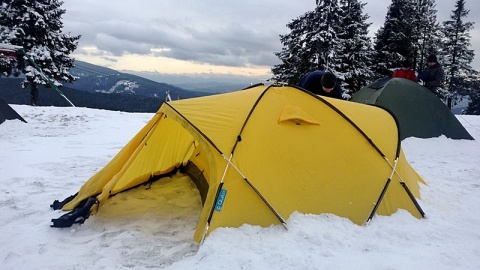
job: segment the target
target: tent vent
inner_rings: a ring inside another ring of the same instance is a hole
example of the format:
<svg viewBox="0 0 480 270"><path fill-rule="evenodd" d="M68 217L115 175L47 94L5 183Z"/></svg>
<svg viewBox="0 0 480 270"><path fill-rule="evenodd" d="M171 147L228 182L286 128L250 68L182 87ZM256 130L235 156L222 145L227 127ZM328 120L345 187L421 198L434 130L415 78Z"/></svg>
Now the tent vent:
<svg viewBox="0 0 480 270"><path fill-rule="evenodd" d="M286 105L283 110L281 114L278 122L281 124L291 122L295 123L297 125L307 124L314 125L319 125L319 122L316 121L301 108L297 106L291 105Z"/></svg>

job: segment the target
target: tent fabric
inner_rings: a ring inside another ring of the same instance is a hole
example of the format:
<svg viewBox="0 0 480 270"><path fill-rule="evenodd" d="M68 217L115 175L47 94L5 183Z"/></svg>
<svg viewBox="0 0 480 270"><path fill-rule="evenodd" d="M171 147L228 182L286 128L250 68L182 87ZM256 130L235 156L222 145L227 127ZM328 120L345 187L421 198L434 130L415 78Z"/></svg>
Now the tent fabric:
<svg viewBox="0 0 480 270"><path fill-rule="evenodd" d="M220 227L238 227L245 223L263 226L283 223L294 212L318 214L330 213L347 218L358 225L365 224L374 214L389 215L400 209L405 209L418 219L424 215L416 201L420 196L420 183L425 183L408 163L401 149L396 121L392 115L381 108L335 99L316 96L311 93L292 86L259 86L228 93L164 103L155 115L109 163L87 181L73 199L63 206L63 210L74 210L89 198L95 197L98 203L90 208L93 215L97 210L109 211L101 207L109 197L149 181L155 177L194 164L202 174L204 180L202 185L207 191L203 199L204 204L193 239L199 242L214 229Z"/></svg>
<svg viewBox="0 0 480 270"><path fill-rule="evenodd" d="M22 121L26 123L26 121L10 106L2 100L0 98L0 124L7 120L12 120L17 119Z"/></svg>
<svg viewBox="0 0 480 270"><path fill-rule="evenodd" d="M354 94L351 101L379 106L392 112L398 120L402 140L409 137L428 138L437 137L444 135L449 138L456 139L465 139L472 140L474 139L442 101L426 88L419 84L409 80L401 78L391 78L390 77L380 79L370 85L364 87Z"/></svg>

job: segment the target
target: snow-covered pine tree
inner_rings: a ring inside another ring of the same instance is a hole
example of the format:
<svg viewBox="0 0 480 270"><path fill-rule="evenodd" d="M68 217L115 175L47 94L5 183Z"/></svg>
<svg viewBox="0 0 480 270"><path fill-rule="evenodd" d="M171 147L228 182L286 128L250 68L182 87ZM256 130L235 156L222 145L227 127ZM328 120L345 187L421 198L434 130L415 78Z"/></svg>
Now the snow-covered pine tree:
<svg viewBox="0 0 480 270"><path fill-rule="evenodd" d="M455 4L455 9L453 10L449 20L443 22L443 30L444 35L443 50L442 54L444 67L447 81L446 90L443 94L450 97L447 104L450 109L452 100L455 102L460 97L468 94L473 91L479 91L478 89L472 88L469 79L474 71L470 65L474 57L474 50L468 49L470 46L470 33L469 31L473 29L473 23L464 21L470 11L465 8L465 0L457 0Z"/></svg>
<svg viewBox="0 0 480 270"><path fill-rule="evenodd" d="M415 16L416 0L392 0L392 2L388 9L384 24L375 34L375 46L374 44L375 53L374 60L376 64L376 69L377 77L388 76L392 74L391 69L399 66L399 62L403 59L412 59L414 56L415 48L413 39L415 34L414 27L412 20Z"/></svg>
<svg viewBox="0 0 480 270"><path fill-rule="evenodd" d="M471 80L467 80L470 84L469 89L470 87L471 91L469 91L469 95L470 101L466 109L463 113L466 114L476 115L480 115L480 73L478 72L477 72L471 76Z"/></svg>
<svg viewBox="0 0 480 270"><path fill-rule="evenodd" d="M373 71L371 70L373 53L370 37L368 37L368 29L371 24L366 22L369 17L367 14L363 14L363 9L366 3L356 0L340 0L340 25L337 37L339 42L338 46L337 57L333 60L335 63L335 70L338 76L343 79L343 87L346 93L351 95L370 82L373 77Z"/></svg>
<svg viewBox="0 0 480 270"><path fill-rule="evenodd" d="M283 62L281 64L275 65L272 69L273 79L277 81L297 85L301 77L307 72L314 69L314 62L311 60L315 57L308 43L305 39L307 32L313 32L313 24L311 23L314 19L315 13L310 11L288 23L287 27L292 31L285 35L280 35L280 40L283 45L282 51L274 54Z"/></svg>
<svg viewBox="0 0 480 270"><path fill-rule="evenodd" d="M415 8L415 15L412 21L414 24L414 32L412 36L412 40L414 43L414 55L412 59L412 69L420 70L425 68L426 64L426 60L428 56L434 54L436 55L440 49L440 45L442 40L442 34L437 19L437 11L435 7L435 0L417 0L417 4Z"/></svg>
<svg viewBox="0 0 480 270"><path fill-rule="evenodd" d="M316 8L313 12L308 12L286 25L292 31L288 34L279 36L283 46L282 51L274 54L283 62L273 67L272 70L274 80L294 84L298 84L302 76L315 69L335 71L335 67L332 66L332 61L336 56L336 50L338 46L337 36L339 24L339 12L338 0L318 0Z"/></svg>
<svg viewBox="0 0 480 270"><path fill-rule="evenodd" d="M307 33L307 39L311 42L310 46L316 55L315 63L316 65L316 69L333 71L335 74L335 64L334 60L337 56L337 53L339 42L336 34L340 32L340 10L338 0L319 0L315 9L315 14L313 32Z"/></svg>
<svg viewBox="0 0 480 270"><path fill-rule="evenodd" d="M23 47L24 53L32 59L37 64L44 74L50 78L56 86L61 86L63 82L72 82L75 78L69 72L75 60L69 56L77 47L80 36L73 36L62 32L63 24L61 20L65 10L60 8L63 2L56 0L2 0L0 7L0 42ZM17 57L19 71L26 75L23 86L30 85L34 89L38 85L44 85L49 86L49 82L36 70L32 63L27 60L27 57Z"/></svg>

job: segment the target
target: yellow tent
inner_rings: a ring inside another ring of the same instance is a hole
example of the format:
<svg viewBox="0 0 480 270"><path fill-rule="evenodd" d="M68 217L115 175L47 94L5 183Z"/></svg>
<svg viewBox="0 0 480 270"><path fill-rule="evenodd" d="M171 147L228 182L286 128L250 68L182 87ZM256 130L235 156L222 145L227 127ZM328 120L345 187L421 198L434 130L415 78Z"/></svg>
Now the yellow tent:
<svg viewBox="0 0 480 270"><path fill-rule="evenodd" d="M346 101L319 97L301 89L290 86L269 86L259 85L243 90L229 93L164 103L155 115L146 125L105 167L90 178L75 195L52 205L54 209L72 210L67 214L53 221L53 227L71 226L74 222L81 223L92 213L96 212L109 197L185 167L195 168L198 172L194 178L205 202L193 240L200 241L214 229L220 227L237 227L245 223L266 226L274 224L285 224L285 220L295 211L314 214L329 213L348 218L353 222L360 225L368 221L376 214L389 215L400 209L405 209L418 219L425 215L415 199L420 197L419 182L424 182L408 163L401 149L397 125L394 118L386 111L380 108Z"/></svg>

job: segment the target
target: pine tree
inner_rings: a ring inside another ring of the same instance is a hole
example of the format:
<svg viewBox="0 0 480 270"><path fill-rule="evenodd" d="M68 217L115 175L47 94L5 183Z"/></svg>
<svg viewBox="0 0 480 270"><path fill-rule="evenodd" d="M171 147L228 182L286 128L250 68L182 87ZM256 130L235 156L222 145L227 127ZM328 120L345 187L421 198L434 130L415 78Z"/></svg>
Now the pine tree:
<svg viewBox="0 0 480 270"><path fill-rule="evenodd" d="M416 17L416 0L392 0L392 2L388 9L384 25L378 30L375 36L375 43L374 48L376 53L375 57L377 77L391 75L391 69L397 67L399 62L403 59L410 59L414 58L415 46L415 25L411 19Z"/></svg>
<svg viewBox="0 0 480 270"><path fill-rule="evenodd" d="M336 50L338 46L337 34L339 25L339 8L337 0L319 0L315 9L313 12L308 12L286 25L292 31L288 34L279 36L283 46L282 51L274 54L283 62L273 67L272 71L275 80L297 85L303 75L315 69L328 70L333 71L333 60L336 56Z"/></svg>
<svg viewBox="0 0 480 270"><path fill-rule="evenodd" d="M470 101L466 109L463 113L465 114L480 115L480 73L476 72L474 73L477 73L470 76L470 80L467 80L470 89L469 94Z"/></svg>
<svg viewBox="0 0 480 270"><path fill-rule="evenodd" d="M79 36L72 36L69 34L62 33L63 24L61 19L66 10L60 8L63 2L56 0L2 0L0 8L0 42L23 47L24 56L17 57L17 66L20 72L26 75L23 86L30 85L34 91L38 85L44 85L49 87L50 83L39 72L28 58L32 59L46 76L52 80L54 85L61 86L63 82L72 82L75 78L69 72L75 60L68 55L77 48ZM11 62L9 69L14 68Z"/></svg>
<svg viewBox="0 0 480 270"><path fill-rule="evenodd" d="M272 72L274 75L273 79L277 81L292 84L298 84L301 77L310 70L315 69L313 60L316 56L305 39L306 34L313 31L311 22L315 16L314 12L307 12L307 13L295 19L286 26L292 31L288 34L284 35L280 35L280 40L283 45L282 51L274 54L282 61L282 63L273 67Z"/></svg>
<svg viewBox="0 0 480 270"><path fill-rule="evenodd" d="M334 68L339 77L343 79L343 87L348 94L352 94L368 83L373 77L373 72L370 68L372 64L372 46L370 38L368 36L368 29L370 24L366 22L369 17L363 13L363 7L366 5L357 0L340 0L340 17L339 32L337 35L339 43L339 48L336 54L338 56L334 59L337 64Z"/></svg>
<svg viewBox="0 0 480 270"><path fill-rule="evenodd" d="M340 22L339 14L340 12L338 2L337 0L325 0L321 1L317 1L317 5L315 9L315 17L313 23L313 32L307 33L307 39L311 42L310 45L316 56L316 68L322 70L334 70L334 59L336 59L339 42L337 38L337 33L339 32Z"/></svg>
<svg viewBox="0 0 480 270"><path fill-rule="evenodd" d="M441 39L442 35L437 20L435 5L435 0L417 0L417 4L415 7L415 14L412 23L414 23L414 35L413 33L412 38L414 49L414 54L412 58L413 69L422 70L426 65L426 60L429 55L437 55L440 49Z"/></svg>
<svg viewBox="0 0 480 270"><path fill-rule="evenodd" d="M470 35L469 31L473 29L473 22L464 22L464 20L470 11L465 8L465 0L456 0L455 8L450 16L451 20L443 22L443 31L445 39L443 43L443 53L444 58L443 62L447 77L447 90L446 95L449 95L448 104L449 108L452 106L451 102L468 93L477 90L470 88L469 77L475 72L470 65L473 60L474 56L473 50L468 49L470 46Z"/></svg>

